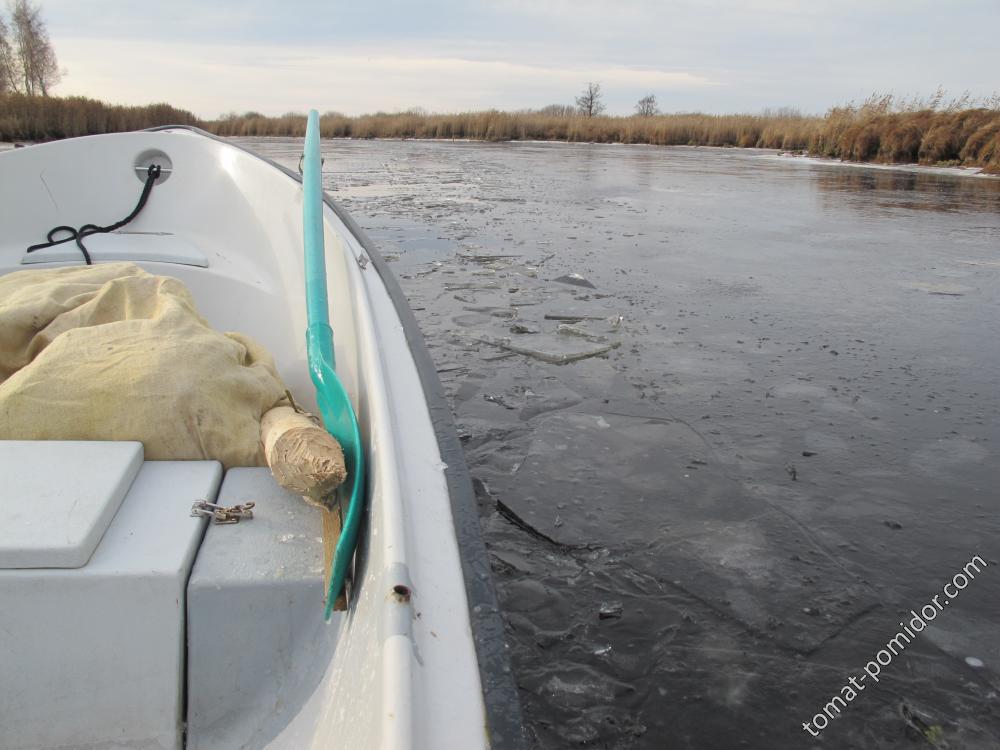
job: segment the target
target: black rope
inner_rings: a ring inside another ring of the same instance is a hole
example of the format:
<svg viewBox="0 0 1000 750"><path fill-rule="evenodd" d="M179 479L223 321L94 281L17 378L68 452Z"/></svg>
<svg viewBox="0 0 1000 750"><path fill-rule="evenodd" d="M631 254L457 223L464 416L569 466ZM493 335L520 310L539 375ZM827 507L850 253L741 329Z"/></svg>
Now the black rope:
<svg viewBox="0 0 1000 750"><path fill-rule="evenodd" d="M74 240L83 255L87 265L92 265L92 259L87 249L83 243L85 237L95 234L112 232L124 226L136 218L143 209L148 199L154 185L161 172L161 166L156 164L148 166L147 175L141 195L137 204L131 213L123 219L113 224L103 227L92 224L86 224L77 229L67 225L57 226L48 232L46 242L30 246L26 252L30 253L37 250L61 244ZM58 240L53 237L60 232L68 232L69 236Z"/></svg>

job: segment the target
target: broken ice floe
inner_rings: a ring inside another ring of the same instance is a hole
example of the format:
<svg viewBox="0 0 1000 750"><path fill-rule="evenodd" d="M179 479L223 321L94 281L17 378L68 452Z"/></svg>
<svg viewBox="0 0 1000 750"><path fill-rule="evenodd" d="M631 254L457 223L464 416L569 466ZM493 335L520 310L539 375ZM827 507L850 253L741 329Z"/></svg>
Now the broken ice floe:
<svg viewBox="0 0 1000 750"><path fill-rule="evenodd" d="M571 273L553 279L554 282L572 285L592 289L596 289L594 284L579 274L575 273Z"/></svg>
<svg viewBox="0 0 1000 750"><path fill-rule="evenodd" d="M601 355L619 347L621 342L614 342L596 347L581 350L577 349L567 349L554 339L549 338L546 342L546 348L531 348L512 344L509 339L484 339L483 342L496 346L507 351L526 356L551 364L562 365Z"/></svg>
<svg viewBox="0 0 1000 750"><path fill-rule="evenodd" d="M563 335L580 337L594 343L607 343L607 337L592 333L578 326L561 322L557 327L557 332Z"/></svg>

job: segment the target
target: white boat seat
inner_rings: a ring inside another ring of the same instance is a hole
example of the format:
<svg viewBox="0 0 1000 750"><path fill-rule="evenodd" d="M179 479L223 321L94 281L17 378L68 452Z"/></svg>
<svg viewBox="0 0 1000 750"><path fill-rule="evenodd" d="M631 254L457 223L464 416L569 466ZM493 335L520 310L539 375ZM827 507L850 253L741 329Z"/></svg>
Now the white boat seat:
<svg viewBox="0 0 1000 750"><path fill-rule="evenodd" d="M80 538L74 519L81 508L87 529L98 528L96 548L81 567L0 568L0 665L0 744L6 750L50 750L77 747L106 750L125 747L152 750L179 750L183 745L183 694L185 611L185 586L206 522L189 514L196 499L214 500L221 479L222 467L215 461L162 461L141 463L127 480L134 443L107 443L107 455L80 470L81 456L94 456L92 444L51 441L34 442L37 458L18 466L24 450L12 441L0 441L3 481L0 485L0 512L7 514L10 506L30 508L33 523L42 526L54 521L45 509L53 506L68 517L60 522ZM38 465L44 465L51 486L72 487L72 498L58 492L22 495ZM35 561L65 563L54 533L37 534L48 546L31 550ZM124 484L124 495L103 530L94 509L114 506L115 493ZM67 545L80 560L84 547L75 542ZM88 474L102 475L90 493ZM21 565L30 559L14 555L14 562Z"/></svg>
<svg viewBox="0 0 1000 750"><path fill-rule="evenodd" d="M184 238L170 232L140 232L123 229L116 232L89 235L84 238L84 243L94 261L126 261L171 263L201 267L209 267L208 259L198 247ZM25 252L20 262L24 265L51 263L83 262L83 256L75 242L71 241L58 245L39 249L31 253Z"/></svg>
<svg viewBox="0 0 1000 750"><path fill-rule="evenodd" d="M137 442L57 441L3 441L0 445L0 531L0 569L51 568L81 568L88 562L118 509L143 462L143 446Z"/></svg>

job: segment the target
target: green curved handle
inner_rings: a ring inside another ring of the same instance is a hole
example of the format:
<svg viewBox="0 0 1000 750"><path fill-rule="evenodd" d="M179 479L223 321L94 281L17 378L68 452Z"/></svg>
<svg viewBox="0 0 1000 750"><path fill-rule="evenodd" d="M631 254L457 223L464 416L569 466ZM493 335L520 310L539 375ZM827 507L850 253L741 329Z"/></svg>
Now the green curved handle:
<svg viewBox="0 0 1000 750"><path fill-rule="evenodd" d="M311 110L308 115L303 158L303 226L307 319L306 343L310 375L316 389L322 419L327 430L342 445L348 477L337 490L341 506L347 508L333 558L324 614L325 619L330 619L335 601L342 592L347 572L356 548L364 501L365 467L358 423L351 402L336 373L332 329L329 324L329 307L326 280L319 125L317 110Z"/></svg>

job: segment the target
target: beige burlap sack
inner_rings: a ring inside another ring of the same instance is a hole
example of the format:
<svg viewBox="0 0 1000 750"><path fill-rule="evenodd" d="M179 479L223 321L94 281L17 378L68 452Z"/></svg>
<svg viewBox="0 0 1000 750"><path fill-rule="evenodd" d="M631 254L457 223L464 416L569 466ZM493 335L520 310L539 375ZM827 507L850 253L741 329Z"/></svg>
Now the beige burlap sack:
<svg viewBox="0 0 1000 750"><path fill-rule="evenodd" d="M284 398L285 388L267 351L245 336L214 331L199 315L185 286L175 279L151 275L130 262L94 266L22 271L0 277L0 439L138 440L143 443L147 460L217 459L227 467L265 465L260 438L260 417Z"/></svg>

